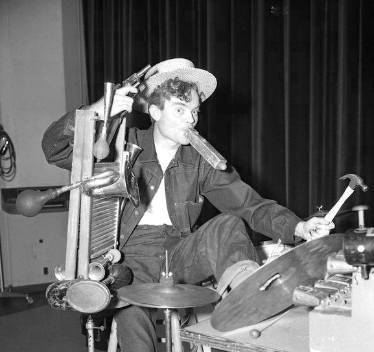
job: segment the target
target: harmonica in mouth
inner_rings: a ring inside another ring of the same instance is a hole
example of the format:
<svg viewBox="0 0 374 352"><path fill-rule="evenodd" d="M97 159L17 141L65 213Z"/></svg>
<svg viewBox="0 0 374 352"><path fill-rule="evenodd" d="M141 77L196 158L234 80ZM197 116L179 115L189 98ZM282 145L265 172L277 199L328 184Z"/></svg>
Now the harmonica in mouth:
<svg viewBox="0 0 374 352"><path fill-rule="evenodd" d="M214 168L220 170L225 170L227 167L227 161L213 146L194 129L190 129L186 131L186 137L190 143L203 158Z"/></svg>

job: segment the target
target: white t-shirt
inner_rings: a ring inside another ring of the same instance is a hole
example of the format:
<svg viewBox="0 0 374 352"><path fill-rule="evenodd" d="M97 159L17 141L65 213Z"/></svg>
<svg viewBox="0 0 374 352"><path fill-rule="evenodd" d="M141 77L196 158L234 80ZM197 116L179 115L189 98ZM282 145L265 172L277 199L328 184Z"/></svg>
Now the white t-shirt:
<svg viewBox="0 0 374 352"><path fill-rule="evenodd" d="M139 225L162 225L164 224L168 225L172 225L167 208L165 192L165 186L164 177L163 177L160 184L158 189L142 218L139 223Z"/></svg>
<svg viewBox="0 0 374 352"><path fill-rule="evenodd" d="M138 225L172 225L169 214L167 209L164 176L161 181L158 189L152 200L140 221ZM159 151L156 144L156 149L161 167L164 173L171 160L174 158L175 152L168 154L163 153Z"/></svg>

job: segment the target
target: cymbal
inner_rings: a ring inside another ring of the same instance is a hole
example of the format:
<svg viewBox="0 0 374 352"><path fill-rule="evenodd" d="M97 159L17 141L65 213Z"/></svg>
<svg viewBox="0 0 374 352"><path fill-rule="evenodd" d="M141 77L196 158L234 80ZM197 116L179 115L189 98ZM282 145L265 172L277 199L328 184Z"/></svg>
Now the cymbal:
<svg viewBox="0 0 374 352"><path fill-rule="evenodd" d="M244 281L229 293L215 308L211 317L211 323L214 328L220 331L228 331L258 323L284 310L292 305L292 295L295 288L300 285L313 284L316 280L324 278L328 254L341 250L343 239L343 234L331 234L324 237L305 242L259 268Z"/></svg>
<svg viewBox="0 0 374 352"><path fill-rule="evenodd" d="M212 303L218 300L220 296L217 292L211 289L199 286L186 284L175 284L170 286L160 283L147 283L145 284L138 284L121 287L118 291L118 297L123 300L135 305L153 308L182 308L203 306L207 304Z"/></svg>
<svg viewBox="0 0 374 352"><path fill-rule="evenodd" d="M125 307L130 305L130 303L126 301L121 299L117 296L115 296L117 295L113 296L109 304L106 309L116 309Z"/></svg>

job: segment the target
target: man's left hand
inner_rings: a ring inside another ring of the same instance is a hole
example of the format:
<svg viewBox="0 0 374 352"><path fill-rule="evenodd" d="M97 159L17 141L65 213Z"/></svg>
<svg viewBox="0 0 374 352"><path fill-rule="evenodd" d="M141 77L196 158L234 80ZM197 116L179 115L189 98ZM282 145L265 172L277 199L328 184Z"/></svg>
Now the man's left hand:
<svg viewBox="0 0 374 352"><path fill-rule="evenodd" d="M334 223L330 222L322 217L314 217L306 221L302 221L297 224L295 231L295 235L304 239L308 241L317 238L325 236L329 234L331 229L335 228Z"/></svg>

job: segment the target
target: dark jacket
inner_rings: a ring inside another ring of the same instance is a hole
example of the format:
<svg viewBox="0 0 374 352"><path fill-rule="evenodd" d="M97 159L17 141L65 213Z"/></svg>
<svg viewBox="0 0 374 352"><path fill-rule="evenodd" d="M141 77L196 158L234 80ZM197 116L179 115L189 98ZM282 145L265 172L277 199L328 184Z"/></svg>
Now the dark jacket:
<svg viewBox="0 0 374 352"><path fill-rule="evenodd" d="M255 231L270 237L276 240L280 238L284 243L293 243L296 224L302 220L291 211L272 200L264 199L252 188L247 184L243 182L234 168L230 167L225 171L215 170L198 154L194 148L189 145L180 147L165 172L165 185L167 206L172 223L183 235L192 232L200 215L205 197L220 211L240 217ZM129 129L128 141L139 145L143 150L134 165L133 171L138 181L140 196L140 205L136 209L130 202L126 202L121 221L121 247L126 241L142 217L159 186L163 175L162 170L158 162L153 139L153 124L149 129L143 130L133 128ZM43 136L42 147L48 162L67 169L71 167L74 113L68 113L49 127Z"/></svg>

